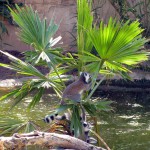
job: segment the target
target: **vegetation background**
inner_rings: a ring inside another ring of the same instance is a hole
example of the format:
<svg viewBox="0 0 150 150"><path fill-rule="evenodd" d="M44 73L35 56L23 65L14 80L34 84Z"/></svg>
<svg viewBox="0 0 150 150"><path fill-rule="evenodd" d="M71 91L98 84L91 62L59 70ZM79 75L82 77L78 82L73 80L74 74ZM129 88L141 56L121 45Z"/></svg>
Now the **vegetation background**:
<svg viewBox="0 0 150 150"><path fill-rule="evenodd" d="M35 105L39 103L46 88L51 88L56 92L57 96L61 98L62 90L65 86L64 82L70 78L61 75L77 67L79 71L88 71L93 75L92 80L92 91L88 94L85 95L80 106L70 102L67 106L58 108L55 112L61 112L70 109L72 110L71 127L74 127L75 134L77 137L81 130L80 117L81 109L81 104L87 112L93 119L96 133L99 133L97 122L97 115L102 110L110 110L109 106L110 102L108 101L99 101L93 100L91 103L90 99L95 91L105 78L118 74L126 79L130 79L127 73L137 64L145 60L148 60L149 53L142 49L147 40L143 36L149 36L148 35L149 31L144 31L142 36L141 34L144 30L140 27L144 27L144 23L132 20L128 20L129 18L128 12L135 12L135 10L126 10L130 3L120 3L120 1L109 1L118 11L120 15L118 20L122 19L121 22L111 18L103 21L96 12L97 8L93 11L92 3L87 4L87 0L83 1L77 0L77 25L73 26L73 30L78 32L74 36L74 32L68 31L68 32L74 39L75 48L77 51L76 57L67 51L65 56L63 55L62 48L66 48L64 43L64 47L53 47L59 43L62 37L58 35L54 38L53 37L61 24L61 19L57 24L54 22L55 12L48 25L47 19L40 19L40 15L30 7L26 7L21 9L17 6L16 7L17 12L12 10L11 5L9 8L15 22L20 28L18 36L21 41L29 45L28 51L24 52L25 58L25 62L19 59L6 52L0 52L10 58L11 62L10 64L1 63L0 65L13 70L20 74L37 77L35 79L31 79L27 81L23 82L23 87L16 89L0 98L2 100L13 96L12 108L24 100L26 96L33 92L36 92L28 106L28 109L32 109ZM22 124L22 122L16 124L16 122L5 127L4 123L10 123L10 121L5 119L1 121L1 127L4 131L2 134L19 130L30 125L30 129L27 132L36 127L34 123L29 121ZM49 71L46 76L35 67L38 65L47 67ZM2 34L8 33L2 21ZM104 76L100 81L96 81L100 73ZM142 5L144 3L140 3L136 6ZM74 45L68 45L73 48ZM108 25L105 25L106 21Z"/></svg>

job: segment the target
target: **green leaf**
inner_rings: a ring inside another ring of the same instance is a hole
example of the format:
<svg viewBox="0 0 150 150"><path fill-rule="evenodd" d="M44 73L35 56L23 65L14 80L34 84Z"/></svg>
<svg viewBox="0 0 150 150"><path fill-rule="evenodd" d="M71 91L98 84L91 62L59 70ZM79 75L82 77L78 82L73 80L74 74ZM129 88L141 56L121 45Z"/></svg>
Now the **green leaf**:
<svg viewBox="0 0 150 150"><path fill-rule="evenodd" d="M24 133L30 132L35 130L39 130L39 126L33 122L31 121L22 121L18 119L13 119L8 116L7 118L3 116L0 116L0 135L7 135L7 136L11 134L21 132L21 133L24 132L22 133L26 132Z"/></svg>
<svg viewBox="0 0 150 150"><path fill-rule="evenodd" d="M0 51L0 52L9 57L12 61L10 65L2 64L0 64L0 66L6 67L7 68L12 69L18 73L30 76L34 76L34 78L29 80L30 81L23 82L23 86L21 88L14 91L1 97L0 100L1 100L12 97L15 99L13 104L12 107L12 108L20 102L23 101L26 96L32 92L32 91L37 90L39 91L37 95L35 95L32 102L29 107L34 106L38 103L43 94L44 88L53 88L56 93L59 97L61 97L63 85L62 87L62 81L65 81L67 77L61 76L66 70L62 68L55 68L55 70L52 70L48 77L44 75L33 66L31 64L24 62L21 60L17 58L6 52ZM59 78L58 76L59 73ZM61 81L60 79L61 77Z"/></svg>
<svg viewBox="0 0 150 150"><path fill-rule="evenodd" d="M82 135L82 125L80 119L80 114L79 107L77 105L73 105L72 110L71 125L71 130L74 130L74 133L75 137L79 137L79 135Z"/></svg>
<svg viewBox="0 0 150 150"><path fill-rule="evenodd" d="M63 112L73 107L73 104L68 104L66 105L60 105L55 111L55 113L59 113L58 114Z"/></svg>
<svg viewBox="0 0 150 150"><path fill-rule="evenodd" d="M22 127L23 123L22 121L10 118L11 117L7 117L7 118L3 116L0 116L0 131L2 131L0 134L1 135L7 134L11 134L15 132L15 130L16 132L18 128Z"/></svg>
<svg viewBox="0 0 150 150"><path fill-rule="evenodd" d="M90 38L86 32L84 31L87 30L91 30L92 28L93 20L93 16L91 12L92 6L92 1L90 0L88 4L88 0L77 0L77 42L78 54L82 55L84 50L87 51L91 51L92 47L93 47L93 43L92 43ZM79 63L79 71L81 71L83 66L84 66L83 62L81 60Z"/></svg>
<svg viewBox="0 0 150 150"><path fill-rule="evenodd" d="M62 50L62 48L51 48L54 47L60 41L62 37L60 36L56 37L58 38L53 39L53 37L57 31L59 27L54 21L54 18L51 18L49 25L46 18L42 19L40 19L38 12L33 10L31 6L30 7L26 5L25 6L25 7L21 9L16 4L16 8L17 9L13 10L9 7L13 19L18 25L20 27L19 34L18 34L21 41L31 46L32 46L35 51L33 52L26 52L25 59L26 57L27 61L32 63L33 64L38 64L42 62L50 62L50 60L53 64L57 64L59 63L61 59L61 55L60 53ZM31 55L29 57L29 54L33 54Z"/></svg>
<svg viewBox="0 0 150 150"><path fill-rule="evenodd" d="M0 50L1 53L7 56L8 56L8 58L13 62L9 65L9 68L10 68L18 72L18 73L25 74L33 76L38 76L40 78L46 79L46 77L33 66L31 64L24 62L21 60L6 52L4 52ZM2 65L7 68L8 66L3 65L3 64L0 64L1 65Z"/></svg>
<svg viewBox="0 0 150 150"><path fill-rule="evenodd" d="M105 111L109 111L113 109L109 106L112 104L112 101L100 100L102 101L100 101L95 104L98 111L103 111L101 110Z"/></svg>
<svg viewBox="0 0 150 150"><path fill-rule="evenodd" d="M87 112L88 112L89 115L93 117L94 116L95 116L97 112L95 104L92 103L88 101L89 102L83 102L82 104Z"/></svg>
<svg viewBox="0 0 150 150"><path fill-rule="evenodd" d="M39 126L37 126L34 122L30 121L29 121L24 125L25 131L24 129L24 133L29 133L36 130L39 130Z"/></svg>
<svg viewBox="0 0 150 150"><path fill-rule="evenodd" d="M9 98L15 95L19 90L20 89L15 89L17 90L14 90L8 93L9 94L5 94L5 95L0 97L0 100L4 100Z"/></svg>
<svg viewBox="0 0 150 150"><path fill-rule="evenodd" d="M140 25L138 21L135 21L131 23L128 21L124 24L111 18L110 18L107 25L102 20L100 23L100 27L98 28L95 26L92 30L88 30L87 32L99 56L96 56L104 62L106 68L112 70L118 71L129 72L129 69L127 69L128 64L129 65L134 65L146 60L148 60L148 57L149 53L145 51L140 50L146 41L146 39L142 38L141 34L143 30L138 26ZM90 57L94 57L93 58L85 59L84 58L85 62L90 63L90 59L92 64L95 58L95 62L97 60L95 56L90 55Z"/></svg>
<svg viewBox="0 0 150 150"><path fill-rule="evenodd" d="M33 108L40 100L44 92L44 88L42 87L38 89L38 91L34 96L30 104L29 103L29 108Z"/></svg>

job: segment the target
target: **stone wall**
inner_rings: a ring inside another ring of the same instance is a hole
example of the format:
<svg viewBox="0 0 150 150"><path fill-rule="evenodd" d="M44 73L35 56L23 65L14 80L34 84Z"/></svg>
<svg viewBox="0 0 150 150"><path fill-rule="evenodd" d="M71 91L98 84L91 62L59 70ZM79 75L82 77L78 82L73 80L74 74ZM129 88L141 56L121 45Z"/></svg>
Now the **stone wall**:
<svg viewBox="0 0 150 150"><path fill-rule="evenodd" d="M76 11L76 0L16 0L16 2L22 2L28 5L30 5L36 10L37 10L40 15L41 18L45 17L49 20L54 14L55 18L55 22L58 23L61 21L59 30L58 31L56 36L59 35L60 35L64 38L62 40L63 42L63 46L66 51L70 50L70 46L72 41L72 37L69 32L72 32L73 27L76 21L75 15ZM19 29L6 23L9 34L10 35L4 35L3 38L3 43L7 43L13 46L8 46L4 44L2 45L2 49L5 50L15 50L23 52L21 51L29 50L30 48L30 46L28 46L19 41L16 34L18 30ZM101 19L107 20L110 16L116 16L117 14L115 11L115 10L112 5L111 6L108 0L95 0L94 6L95 8L98 4L100 7L98 10L99 15ZM75 48L72 48L72 50L75 50Z"/></svg>

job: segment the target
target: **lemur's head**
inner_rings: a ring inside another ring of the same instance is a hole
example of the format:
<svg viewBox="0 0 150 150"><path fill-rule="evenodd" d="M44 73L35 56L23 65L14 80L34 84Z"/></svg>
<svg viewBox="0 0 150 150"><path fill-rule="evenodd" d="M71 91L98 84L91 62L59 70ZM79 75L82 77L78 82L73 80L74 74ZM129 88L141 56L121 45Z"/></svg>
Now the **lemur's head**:
<svg viewBox="0 0 150 150"><path fill-rule="evenodd" d="M89 84L91 81L91 75L89 73L85 72L81 72L80 75L80 80L82 80L85 84Z"/></svg>

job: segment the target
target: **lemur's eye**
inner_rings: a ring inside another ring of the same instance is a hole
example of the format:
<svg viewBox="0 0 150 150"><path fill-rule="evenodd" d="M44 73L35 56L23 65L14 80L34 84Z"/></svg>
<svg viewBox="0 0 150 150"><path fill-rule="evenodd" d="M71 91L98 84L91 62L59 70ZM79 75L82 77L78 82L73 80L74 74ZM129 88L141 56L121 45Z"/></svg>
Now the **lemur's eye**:
<svg viewBox="0 0 150 150"><path fill-rule="evenodd" d="M87 127L87 123L85 121L83 124L84 127Z"/></svg>

